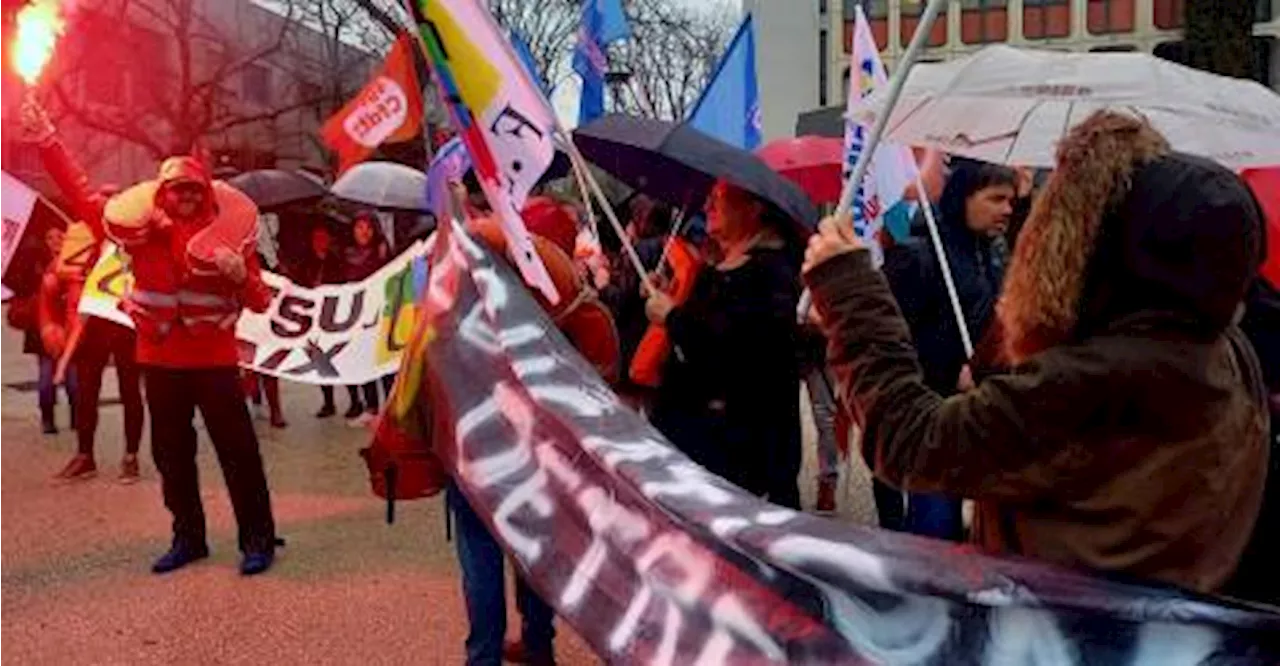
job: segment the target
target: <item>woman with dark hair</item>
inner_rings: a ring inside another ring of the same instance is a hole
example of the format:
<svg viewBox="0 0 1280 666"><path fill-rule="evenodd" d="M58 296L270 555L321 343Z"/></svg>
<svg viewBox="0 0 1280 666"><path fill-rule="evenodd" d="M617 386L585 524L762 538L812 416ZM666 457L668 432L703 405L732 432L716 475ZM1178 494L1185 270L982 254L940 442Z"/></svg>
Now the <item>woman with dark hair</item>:
<svg viewBox="0 0 1280 666"><path fill-rule="evenodd" d="M342 282L345 268L333 249L333 236L324 222L313 225L310 232L310 241L307 256L291 270L291 279L300 286L314 288L324 284L334 284ZM315 414L316 418L328 418L336 413L333 386L322 386L322 408ZM358 416L364 409L355 409L356 403L352 402L352 412L348 418Z"/></svg>
<svg viewBox="0 0 1280 666"><path fill-rule="evenodd" d="M1010 221L1017 192L1017 174L1010 168L956 157L938 203L938 231L971 339L976 343L988 329L1000 291L1006 259L1002 236ZM891 246L885 250L884 273L913 335L926 385L945 396L955 393L967 358L942 274L942 264L931 242L926 237ZM914 494L909 497L904 529L912 533L954 540L962 538L961 500L943 495Z"/></svg>
<svg viewBox="0 0 1280 666"><path fill-rule="evenodd" d="M382 267L389 259L389 246L379 232L376 220L372 213L362 212L356 216L352 223L352 243L343 251L344 269L344 281L353 282L365 279ZM353 385L347 387L351 402L351 407L346 414L349 424L355 426L365 426L377 416L380 405L377 381L372 381L359 387ZM363 392L363 403L360 399Z"/></svg>

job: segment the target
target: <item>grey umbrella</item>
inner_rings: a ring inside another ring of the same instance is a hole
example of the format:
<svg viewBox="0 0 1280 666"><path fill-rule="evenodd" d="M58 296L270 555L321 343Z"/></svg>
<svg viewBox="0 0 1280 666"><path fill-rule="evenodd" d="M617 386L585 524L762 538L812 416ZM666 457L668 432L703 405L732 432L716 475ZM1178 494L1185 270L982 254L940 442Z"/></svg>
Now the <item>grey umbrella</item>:
<svg viewBox="0 0 1280 666"><path fill-rule="evenodd" d="M263 169L245 172L229 179L228 183L245 193L262 209L274 208L326 196L328 192L322 182L309 175L277 169Z"/></svg>

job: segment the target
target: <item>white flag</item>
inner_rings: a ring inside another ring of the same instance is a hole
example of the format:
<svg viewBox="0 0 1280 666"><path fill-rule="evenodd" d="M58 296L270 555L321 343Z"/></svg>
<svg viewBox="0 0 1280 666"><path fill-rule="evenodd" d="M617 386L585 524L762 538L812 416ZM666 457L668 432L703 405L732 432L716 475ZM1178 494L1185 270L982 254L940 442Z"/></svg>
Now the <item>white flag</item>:
<svg viewBox="0 0 1280 666"><path fill-rule="evenodd" d="M556 150L552 139L557 125L554 113L538 86L532 80L483 2L472 0L424 0L421 9L426 22L422 27L430 60L460 134L472 158L472 165L506 236L509 252L526 280L554 304L560 298L536 250L519 213L529 193L552 162Z"/></svg>
<svg viewBox="0 0 1280 666"><path fill-rule="evenodd" d="M2 176L2 199L0 203L3 215L2 240L3 248L1 273L7 270L9 263L19 244L39 197L37 192L6 172L0 172Z"/></svg>
<svg viewBox="0 0 1280 666"><path fill-rule="evenodd" d="M896 206L909 204L903 200L906 188L916 179L917 167L913 155L908 147L889 145L882 142L876 151L862 184L855 193L852 214L855 232L871 251L877 266L883 260L876 234L883 225L885 213ZM865 15L860 5L855 8L855 20L850 67L850 86L845 117L845 134L844 177L849 179L871 129L855 122L853 113L859 102L880 86L887 85L887 75Z"/></svg>

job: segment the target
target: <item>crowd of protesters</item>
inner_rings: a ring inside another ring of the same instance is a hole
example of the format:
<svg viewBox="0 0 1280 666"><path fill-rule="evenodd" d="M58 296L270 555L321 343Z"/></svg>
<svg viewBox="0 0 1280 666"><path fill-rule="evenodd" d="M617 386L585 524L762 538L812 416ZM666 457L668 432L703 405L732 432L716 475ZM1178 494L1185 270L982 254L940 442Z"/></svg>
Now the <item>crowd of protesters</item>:
<svg viewBox="0 0 1280 666"><path fill-rule="evenodd" d="M850 424L856 423L882 527L956 541L968 538L991 552L1020 554L1067 566L1142 576L1194 589L1275 600L1280 596L1262 571L1276 554L1276 397L1280 389L1280 296L1257 275L1264 230L1258 203L1237 175L1213 163L1172 152L1160 136L1137 120L1102 113L1071 132L1055 171L1044 175L954 157L939 165L943 184L936 200L937 245L922 214L905 230L880 232L884 266L878 272L846 219L828 218L809 241L764 200L721 180L701 211L676 211L638 194L624 205L627 237L647 274L637 273L614 234L580 235L585 211L559 202L537 220L567 257L591 257L570 241L576 235L602 245L605 269L581 261L582 276L612 312L619 342L617 388L673 445L708 470L778 505L801 508L801 385L807 390L817 433L816 509L832 512ZM266 395L274 427L286 426L275 378L235 379L234 340L226 330L191 335L205 361L106 320L89 319L93 332L62 373L80 446L59 479L84 479L96 473L93 446L103 368L113 359L126 409L123 480L137 480L143 382L151 412L152 449L174 520L174 545L153 569L173 570L208 554L195 476L193 413L199 407L222 460L240 528L245 574L268 569L277 545L265 476L246 406L224 392L237 385ZM467 648L472 663L551 662L552 613L526 585L517 586L525 640L504 646L502 550L458 492L450 491L448 505L458 519L458 549L472 629ZM46 432L55 432L56 361L73 336L78 288L61 233L49 233L39 307L10 307L10 323L25 329L24 349L39 359L39 406ZM324 224L311 228L306 253L278 270L305 287L366 279L392 258L394 239L384 238L372 213L354 217L345 240ZM216 191L196 164L181 160L162 167L156 202L172 220L207 219ZM219 257L210 292L249 306L259 298L256 257ZM347 388L349 423L369 425L392 387L390 378ZM103 193L90 194L82 178L62 179L80 199L89 234L103 235ZM144 270L149 245L124 228L107 231L130 246ZM487 214L474 181L457 207L470 218ZM649 358L646 337L655 326L664 331L671 353ZM323 387L318 419L339 413L332 387ZM135 293L135 322L159 316ZM812 310L796 310L805 285L815 294ZM210 340L231 351L207 363ZM976 504L971 521L961 509L966 499ZM680 275L674 253L693 268Z"/></svg>

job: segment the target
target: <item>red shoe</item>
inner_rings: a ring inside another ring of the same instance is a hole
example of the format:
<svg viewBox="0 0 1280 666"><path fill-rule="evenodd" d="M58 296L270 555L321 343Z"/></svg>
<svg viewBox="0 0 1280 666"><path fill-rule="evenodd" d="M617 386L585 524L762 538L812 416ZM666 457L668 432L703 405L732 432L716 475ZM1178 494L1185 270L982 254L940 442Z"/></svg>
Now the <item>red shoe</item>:
<svg viewBox="0 0 1280 666"><path fill-rule="evenodd" d="M554 654L540 655L531 655L521 640L509 640L504 643L502 654L503 661L514 664L527 664L531 666L556 666Z"/></svg>
<svg viewBox="0 0 1280 666"><path fill-rule="evenodd" d="M67 464L54 478L63 481L74 481L91 479L96 476L97 472L95 463L91 455L84 454L76 454Z"/></svg>
<svg viewBox="0 0 1280 666"><path fill-rule="evenodd" d="M270 424L272 428L282 429L287 427L287 423L281 413L277 412L270 415Z"/></svg>
<svg viewBox="0 0 1280 666"><path fill-rule="evenodd" d="M821 514L833 514L836 510L836 495L837 479L824 479L819 481L815 511Z"/></svg>

